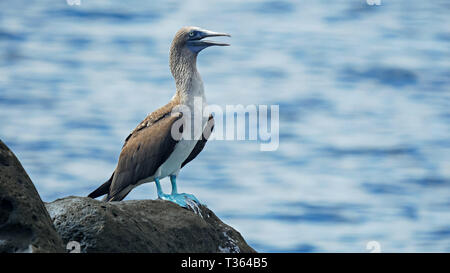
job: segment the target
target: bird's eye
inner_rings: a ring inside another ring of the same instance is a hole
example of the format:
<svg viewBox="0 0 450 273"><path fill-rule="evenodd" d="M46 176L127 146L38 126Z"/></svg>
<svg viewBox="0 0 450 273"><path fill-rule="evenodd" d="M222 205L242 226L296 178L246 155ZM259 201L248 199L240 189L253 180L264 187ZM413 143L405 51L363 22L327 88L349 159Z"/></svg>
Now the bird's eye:
<svg viewBox="0 0 450 273"><path fill-rule="evenodd" d="M189 34L190 37L193 37L194 36L194 32L192 30Z"/></svg>

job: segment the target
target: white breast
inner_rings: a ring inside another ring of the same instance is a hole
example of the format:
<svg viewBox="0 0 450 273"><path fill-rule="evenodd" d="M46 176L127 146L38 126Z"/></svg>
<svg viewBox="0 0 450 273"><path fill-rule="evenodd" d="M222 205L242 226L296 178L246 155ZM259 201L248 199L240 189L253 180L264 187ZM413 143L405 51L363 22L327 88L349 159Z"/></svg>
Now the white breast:
<svg viewBox="0 0 450 273"><path fill-rule="evenodd" d="M161 165L155 174L155 176L162 178L173 174L177 175L181 167L181 164L185 161L192 151L200 138L207 123L208 116L203 116L203 111L206 107L206 101L204 93L203 83L199 74L197 73L196 77L193 78L190 89L183 93L180 102L190 108L191 114L191 118L190 123L192 128L191 134L192 138L187 140L182 138L176 145L174 150L167 160ZM201 119L201 123L200 121L196 115L200 115ZM197 118L196 122L193 121ZM194 126L195 123L198 126Z"/></svg>

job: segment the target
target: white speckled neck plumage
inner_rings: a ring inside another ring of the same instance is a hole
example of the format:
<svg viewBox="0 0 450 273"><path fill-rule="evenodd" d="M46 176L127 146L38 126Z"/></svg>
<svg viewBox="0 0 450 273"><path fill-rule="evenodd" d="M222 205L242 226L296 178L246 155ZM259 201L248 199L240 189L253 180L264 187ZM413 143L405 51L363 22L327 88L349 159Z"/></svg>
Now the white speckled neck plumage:
<svg viewBox="0 0 450 273"><path fill-rule="evenodd" d="M199 73L196 70L190 77L186 79L186 84L180 87L177 86L176 96L178 96L180 100L180 103L185 105L191 108L194 106L194 98L201 98L203 107L206 103L206 100L203 82Z"/></svg>
<svg viewBox="0 0 450 273"><path fill-rule="evenodd" d="M197 70L196 64L197 58L197 54L191 51L187 48L175 42L171 45L170 54L170 59L169 61L171 72L175 81L176 87L176 93L174 97L178 97L180 103L193 108L194 99L200 97L203 99L203 104L206 103L202 78Z"/></svg>

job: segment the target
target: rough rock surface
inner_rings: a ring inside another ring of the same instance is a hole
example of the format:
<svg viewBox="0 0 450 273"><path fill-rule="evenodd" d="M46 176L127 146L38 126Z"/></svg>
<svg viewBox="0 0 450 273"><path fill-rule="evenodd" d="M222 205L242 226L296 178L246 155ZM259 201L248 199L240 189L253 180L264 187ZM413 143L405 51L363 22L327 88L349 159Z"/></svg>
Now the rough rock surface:
<svg viewBox="0 0 450 273"><path fill-rule="evenodd" d="M0 139L0 252L66 252L65 246L73 247L74 251L87 252L230 252L255 252L245 241L237 231L225 224L210 210L204 206L192 206L189 210L170 202L159 200L145 200L127 201L107 203L84 197L66 197L44 205L32 182L20 163L4 143Z"/></svg>
<svg viewBox="0 0 450 273"><path fill-rule="evenodd" d="M225 224L210 210L203 205L190 210L181 207L171 202L159 200L144 200L113 202L108 203L88 198L71 196L45 204L58 232L66 244L73 241L78 242L81 252L196 252L255 252L237 231Z"/></svg>
<svg viewBox="0 0 450 273"><path fill-rule="evenodd" d="M20 163L15 156L0 139L0 253L7 252L65 252L61 239L57 233L47 212L41 199L32 182Z"/></svg>

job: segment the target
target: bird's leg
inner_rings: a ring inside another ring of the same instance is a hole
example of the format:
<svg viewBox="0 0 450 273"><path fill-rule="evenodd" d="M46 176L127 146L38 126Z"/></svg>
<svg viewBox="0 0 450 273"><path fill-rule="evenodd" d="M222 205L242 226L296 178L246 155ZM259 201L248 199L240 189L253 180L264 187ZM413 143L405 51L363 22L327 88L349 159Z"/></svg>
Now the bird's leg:
<svg viewBox="0 0 450 273"><path fill-rule="evenodd" d="M197 198L193 195L192 194L180 193L177 192L176 175L172 174L174 175L170 175L170 177L172 188L172 192L170 198L170 201L174 202L183 207L189 207L190 205L189 203L193 201L199 204L201 204L200 203ZM169 200L169 199L165 199L168 200Z"/></svg>
<svg viewBox="0 0 450 273"><path fill-rule="evenodd" d="M169 200L168 197L169 199L171 195L165 194L163 193L159 178L155 178L155 182L157 189L158 199Z"/></svg>
<svg viewBox="0 0 450 273"><path fill-rule="evenodd" d="M172 193L170 194L174 195L178 194L177 191L176 176L177 175L170 175L171 184L172 188Z"/></svg>

